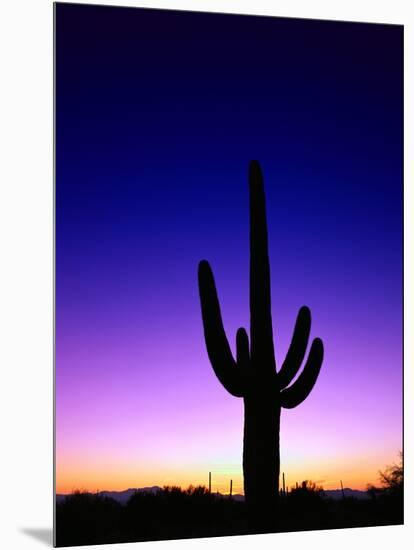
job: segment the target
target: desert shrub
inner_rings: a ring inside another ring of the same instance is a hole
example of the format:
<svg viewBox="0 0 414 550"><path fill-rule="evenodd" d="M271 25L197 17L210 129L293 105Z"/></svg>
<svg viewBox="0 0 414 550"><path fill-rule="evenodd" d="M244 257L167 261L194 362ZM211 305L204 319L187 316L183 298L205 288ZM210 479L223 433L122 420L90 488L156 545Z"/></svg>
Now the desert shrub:
<svg viewBox="0 0 414 550"><path fill-rule="evenodd" d="M121 512L122 506L113 499L85 492L76 491L72 495L68 495L56 508L57 542L57 546L68 546L107 543L114 542L119 535L119 531Z"/></svg>

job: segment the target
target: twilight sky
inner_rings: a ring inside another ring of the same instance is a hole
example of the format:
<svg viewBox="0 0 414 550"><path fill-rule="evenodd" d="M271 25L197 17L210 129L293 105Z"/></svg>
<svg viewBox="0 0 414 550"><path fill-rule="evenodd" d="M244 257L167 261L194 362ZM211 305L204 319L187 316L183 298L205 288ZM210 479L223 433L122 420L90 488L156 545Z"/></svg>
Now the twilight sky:
<svg viewBox="0 0 414 550"><path fill-rule="evenodd" d="M307 304L313 313L312 335L323 338L326 357L317 383L307 400L296 409L281 411L281 467L289 484L310 478L329 489L343 484L357 489L377 480L377 471L395 460L402 447L402 27L397 26L56 4L56 357L57 491L115 489L149 485L207 483L209 470L213 472L213 490L226 491L231 477L236 492L242 492L243 401L230 396L214 376L204 344L197 283L197 262L208 258L215 274L225 327L233 350L238 326L248 326L248 162L257 158L263 168L267 204L276 359L279 366L285 356L299 306Z"/></svg>

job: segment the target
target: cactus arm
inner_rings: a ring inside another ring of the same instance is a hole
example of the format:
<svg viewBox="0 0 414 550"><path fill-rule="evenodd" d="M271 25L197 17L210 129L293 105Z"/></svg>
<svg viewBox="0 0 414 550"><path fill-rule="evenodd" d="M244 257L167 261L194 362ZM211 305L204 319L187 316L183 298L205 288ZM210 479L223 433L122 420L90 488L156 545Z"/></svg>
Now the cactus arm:
<svg viewBox="0 0 414 550"><path fill-rule="evenodd" d="M236 337L237 363L240 369L247 369L250 363L249 346L249 342L247 333L244 328L239 328Z"/></svg>
<svg viewBox="0 0 414 550"><path fill-rule="evenodd" d="M257 161L251 161L249 171L250 203L250 316L251 354L253 363L260 368L275 370L274 348L273 339L271 309L270 274L270 269L268 251L268 243L263 178L260 166Z"/></svg>
<svg viewBox="0 0 414 550"><path fill-rule="evenodd" d="M214 371L218 379L229 393L237 397L242 397L242 386L241 377L231 352L229 344L224 330L216 288L212 271L207 261L203 260L199 265L198 275L201 306L203 323L207 352Z"/></svg>
<svg viewBox="0 0 414 550"><path fill-rule="evenodd" d="M294 384L281 392L281 406L289 409L295 407L305 400L315 384L319 374L323 359L324 350L322 340L316 337L313 341L306 363L302 372Z"/></svg>
<svg viewBox="0 0 414 550"><path fill-rule="evenodd" d="M311 325L311 314L309 308L304 306L299 310L291 342L285 359L277 376L279 389L282 390L288 386L296 375L304 359L308 343Z"/></svg>

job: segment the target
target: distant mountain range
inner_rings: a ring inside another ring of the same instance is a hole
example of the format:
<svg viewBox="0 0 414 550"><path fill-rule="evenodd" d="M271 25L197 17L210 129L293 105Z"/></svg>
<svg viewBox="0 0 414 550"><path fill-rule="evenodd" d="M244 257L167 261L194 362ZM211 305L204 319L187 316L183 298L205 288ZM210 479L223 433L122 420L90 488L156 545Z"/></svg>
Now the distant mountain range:
<svg viewBox="0 0 414 550"><path fill-rule="evenodd" d="M138 492L155 493L162 490L162 488L158 486L151 486L153 487L134 488L130 488L126 490L122 491L99 491L93 494L111 498L122 504L126 504L129 499L134 493ZM63 494L56 494L56 502L58 503L63 501L69 495Z"/></svg>
<svg viewBox="0 0 414 550"><path fill-rule="evenodd" d="M163 490L158 486L150 486L152 487L132 488L122 491L101 491L94 493L104 497L108 497L113 499L123 505L125 505L131 496L136 492L156 493ZM356 490L348 488L344 488L344 495L349 498L364 499L369 499L369 494L365 491ZM324 492L326 497L338 500L343 498L342 491L341 489L336 489L332 490L325 490ZM56 494L56 502L59 503L63 501L68 495L64 494ZM234 494L232 498L235 500L240 501L244 501L244 495L240 494ZM228 498L228 494L214 493L224 498Z"/></svg>

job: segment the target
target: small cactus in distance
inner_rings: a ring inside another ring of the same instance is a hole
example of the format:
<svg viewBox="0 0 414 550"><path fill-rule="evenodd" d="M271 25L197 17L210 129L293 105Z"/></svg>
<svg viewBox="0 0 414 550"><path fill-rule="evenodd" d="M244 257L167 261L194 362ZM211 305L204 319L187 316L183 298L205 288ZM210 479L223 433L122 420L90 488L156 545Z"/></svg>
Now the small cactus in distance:
<svg viewBox="0 0 414 550"><path fill-rule="evenodd" d="M281 368L277 372L274 350L271 307L270 272L268 252L268 242L263 179L259 162L251 161L249 169L250 204L250 341L245 328L239 328L236 337L236 359L232 354L224 329L214 278L209 264L206 260L200 261L198 274L202 316L207 353L216 376L229 393L244 400L243 468L245 497L251 528L257 532L269 531L276 526L279 489L280 458L279 441L281 408L293 409L306 399L316 382L323 360L323 343L318 337L313 340L303 370L292 385L291 383L299 371L306 354L311 326L311 315L308 307L302 307L299 311L290 345Z"/></svg>

